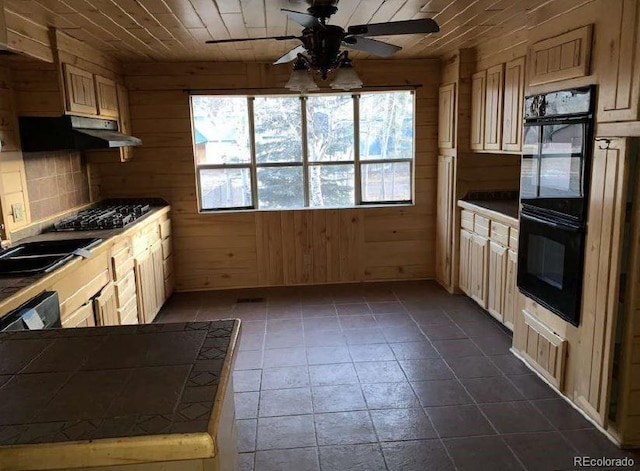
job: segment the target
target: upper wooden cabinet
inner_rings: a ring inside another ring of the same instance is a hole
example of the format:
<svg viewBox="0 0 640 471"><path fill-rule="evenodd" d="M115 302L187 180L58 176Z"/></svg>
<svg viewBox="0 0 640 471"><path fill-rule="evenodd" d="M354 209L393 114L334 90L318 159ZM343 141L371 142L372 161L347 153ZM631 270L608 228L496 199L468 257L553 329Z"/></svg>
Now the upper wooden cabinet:
<svg viewBox="0 0 640 471"><path fill-rule="evenodd" d="M588 75L591 49L592 25L588 25L580 28L533 44L529 49L529 85L539 85ZM609 2L602 2L608 6ZM609 14L608 10L605 16Z"/></svg>
<svg viewBox="0 0 640 471"><path fill-rule="evenodd" d="M455 148L455 83L440 86L439 93L439 109L438 132L438 147L446 149Z"/></svg>
<svg viewBox="0 0 640 471"><path fill-rule="evenodd" d="M486 89L486 70L483 70L472 75L471 90L471 95L472 99L471 106L471 120L470 133L471 137L470 148L473 150L484 150L484 133L485 111Z"/></svg>
<svg viewBox="0 0 640 471"><path fill-rule="evenodd" d="M523 114L525 79L525 58L521 57L504 64L500 64L473 74L471 81L471 112L470 135L470 149L477 151L504 152L520 153L522 145Z"/></svg>
<svg viewBox="0 0 640 471"><path fill-rule="evenodd" d="M122 109L129 106L125 90L118 92L119 85L112 79L95 74L63 62L65 106L66 114L78 114L84 116L99 117L107 119L119 119ZM128 125L128 110L121 113L127 114L127 127Z"/></svg>
<svg viewBox="0 0 640 471"><path fill-rule="evenodd" d="M640 121L640 0L610 0L602 3L603 11L601 18L604 27L598 29L598 36L604 39L599 41L598 59L600 79L597 117L599 122L630 121Z"/></svg>
<svg viewBox="0 0 640 471"><path fill-rule="evenodd" d="M504 63L487 69L486 88L485 119L484 126L484 148L487 150L500 150L501 146L502 132L502 114L503 96L504 74Z"/></svg>
<svg viewBox="0 0 640 471"><path fill-rule="evenodd" d="M63 64L65 95L65 101L66 108L69 113L76 113L92 115L97 115L98 111L96 100L96 91L92 74L69 64Z"/></svg>
<svg viewBox="0 0 640 471"><path fill-rule="evenodd" d="M97 114L102 117L107 118L112 118L117 119L119 115L119 106L116 82L110 79L95 74L95 83L97 102Z"/></svg>
<svg viewBox="0 0 640 471"><path fill-rule="evenodd" d="M128 90L122 85L118 83L116 88L117 94L117 98L119 114L119 127L121 133L130 134L131 130L129 107ZM120 147L120 158L121 162L127 162L133 160L133 147Z"/></svg>
<svg viewBox="0 0 640 471"><path fill-rule="evenodd" d="M525 79L525 58L521 57L507 63L505 69L504 103L503 116L502 143L502 149L506 151L512 151L519 152L522 146L524 91Z"/></svg>

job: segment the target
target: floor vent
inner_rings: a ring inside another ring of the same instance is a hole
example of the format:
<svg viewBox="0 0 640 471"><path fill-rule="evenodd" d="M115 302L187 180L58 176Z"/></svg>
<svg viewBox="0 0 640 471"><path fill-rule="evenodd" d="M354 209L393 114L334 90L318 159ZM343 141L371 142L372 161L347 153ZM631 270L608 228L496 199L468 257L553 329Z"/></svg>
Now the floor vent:
<svg viewBox="0 0 640 471"><path fill-rule="evenodd" d="M266 300L264 298L260 297L256 297L254 298L238 298L236 302L237 303L258 303L263 302Z"/></svg>

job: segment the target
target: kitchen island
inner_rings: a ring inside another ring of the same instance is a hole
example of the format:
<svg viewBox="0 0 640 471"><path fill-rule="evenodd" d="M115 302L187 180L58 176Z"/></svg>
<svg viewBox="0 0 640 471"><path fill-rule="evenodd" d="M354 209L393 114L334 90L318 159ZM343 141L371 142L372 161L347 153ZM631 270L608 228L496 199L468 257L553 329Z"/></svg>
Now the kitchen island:
<svg viewBox="0 0 640 471"><path fill-rule="evenodd" d="M240 320L11 332L0 332L0 470L66 470L75 469L162 470L237 470L237 459L233 387L231 374L240 331Z"/></svg>

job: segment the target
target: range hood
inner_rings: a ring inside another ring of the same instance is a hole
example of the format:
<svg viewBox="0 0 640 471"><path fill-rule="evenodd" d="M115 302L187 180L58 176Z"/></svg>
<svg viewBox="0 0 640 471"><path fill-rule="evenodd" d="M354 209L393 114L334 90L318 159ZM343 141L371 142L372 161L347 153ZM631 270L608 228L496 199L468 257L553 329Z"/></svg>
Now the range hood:
<svg viewBox="0 0 640 471"><path fill-rule="evenodd" d="M142 140L118 132L118 125L117 121L95 118L89 118L65 115L58 117L19 117L20 134L23 152L36 152L75 149L79 150L92 149L102 149L142 145Z"/></svg>

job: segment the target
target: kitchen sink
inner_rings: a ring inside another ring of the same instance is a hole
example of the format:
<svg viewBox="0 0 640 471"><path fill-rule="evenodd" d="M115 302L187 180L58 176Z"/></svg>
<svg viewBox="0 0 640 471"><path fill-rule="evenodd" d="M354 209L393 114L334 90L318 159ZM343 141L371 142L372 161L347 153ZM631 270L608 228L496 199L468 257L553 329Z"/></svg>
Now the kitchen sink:
<svg viewBox="0 0 640 471"><path fill-rule="evenodd" d="M68 255L79 249L89 248L97 244L102 239L88 238L70 239L32 242L21 244L6 251L0 254L0 259L18 257L49 255Z"/></svg>
<svg viewBox="0 0 640 471"><path fill-rule="evenodd" d="M46 273L54 270L73 258L79 249L88 249L100 243L102 239L86 238L33 242L25 243L6 250L0 253L0 277L9 277L28 276L41 273Z"/></svg>

